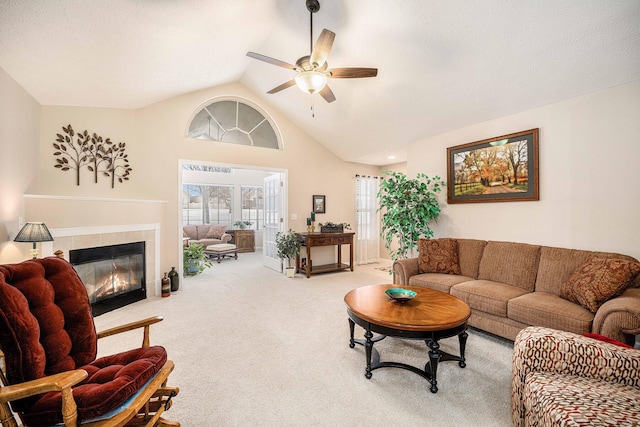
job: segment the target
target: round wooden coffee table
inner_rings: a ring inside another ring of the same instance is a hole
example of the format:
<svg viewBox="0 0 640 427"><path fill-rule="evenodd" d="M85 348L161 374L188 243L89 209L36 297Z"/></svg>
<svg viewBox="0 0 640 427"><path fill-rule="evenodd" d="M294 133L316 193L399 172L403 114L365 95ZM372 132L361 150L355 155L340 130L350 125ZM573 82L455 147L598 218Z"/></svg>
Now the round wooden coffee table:
<svg viewBox="0 0 640 427"><path fill-rule="evenodd" d="M436 375L439 361L457 360L461 369L466 366L464 354L467 336L467 321L471 313L469 306L461 300L451 295L424 287L401 286L417 293L416 297L404 303L396 302L384 293L397 285L371 285L352 290L344 298L349 318L350 334L350 347L354 348L356 344L364 345L366 357L365 377L370 380L373 370L385 367L395 367L411 371L430 381L430 391L434 393L438 391ZM426 364L424 370L400 362L381 362L378 351L373 348L374 343L386 338L387 336L418 340L424 340L429 349L429 360ZM439 339L458 336L460 348L460 356L455 356L440 350ZM365 329L364 340L354 338L355 323ZM381 335L374 337L373 332Z"/></svg>

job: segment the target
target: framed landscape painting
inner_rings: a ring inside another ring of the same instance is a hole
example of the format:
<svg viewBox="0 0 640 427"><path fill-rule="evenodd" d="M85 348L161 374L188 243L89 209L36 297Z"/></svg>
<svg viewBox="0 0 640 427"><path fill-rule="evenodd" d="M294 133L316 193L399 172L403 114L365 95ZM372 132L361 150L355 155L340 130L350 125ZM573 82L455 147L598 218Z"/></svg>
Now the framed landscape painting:
<svg viewBox="0 0 640 427"><path fill-rule="evenodd" d="M539 200L538 141L538 128L447 148L447 191L449 204L465 203L520 201Z"/></svg>

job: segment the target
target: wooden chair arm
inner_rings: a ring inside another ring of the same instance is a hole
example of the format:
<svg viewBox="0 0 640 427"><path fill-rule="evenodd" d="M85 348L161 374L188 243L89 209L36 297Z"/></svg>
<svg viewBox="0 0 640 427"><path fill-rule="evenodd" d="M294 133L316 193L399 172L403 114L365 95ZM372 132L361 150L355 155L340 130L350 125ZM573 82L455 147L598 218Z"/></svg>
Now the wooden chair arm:
<svg viewBox="0 0 640 427"><path fill-rule="evenodd" d="M115 327L104 330L97 333L97 339L103 338L125 332L141 328L144 328L143 336L143 340L142 347L150 347L149 330L149 326L153 324L158 323L164 319L160 316L156 316L133 322Z"/></svg>
<svg viewBox="0 0 640 427"><path fill-rule="evenodd" d="M88 375L86 371L80 369L76 370L64 372L17 384L0 387L0 402L4 403L52 391L60 391L67 388L71 388L73 385L77 384L86 379Z"/></svg>
<svg viewBox="0 0 640 427"><path fill-rule="evenodd" d="M3 405L0 409L0 413L3 423L6 421L9 425L17 425L13 416L10 412L7 402L53 391L60 391L62 400L61 411L63 422L66 427L77 427L77 406L74 400L72 390L72 386L81 382L89 375L85 370L73 370L17 384L5 386L0 388L0 401Z"/></svg>

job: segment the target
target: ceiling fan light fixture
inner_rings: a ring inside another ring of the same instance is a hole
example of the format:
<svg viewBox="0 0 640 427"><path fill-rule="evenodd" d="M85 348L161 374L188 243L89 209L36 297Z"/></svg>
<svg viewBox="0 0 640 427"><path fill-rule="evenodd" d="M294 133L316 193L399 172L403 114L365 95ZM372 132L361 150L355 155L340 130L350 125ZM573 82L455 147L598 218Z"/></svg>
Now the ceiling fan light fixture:
<svg viewBox="0 0 640 427"><path fill-rule="evenodd" d="M309 94L319 93L322 98L328 103L335 101L336 97L326 82L331 78L351 79L355 78L376 77L378 69L374 68L351 67L347 68L337 68L329 69L327 59L331 51L336 34L325 28L321 32L314 46L313 43L313 16L320 8L319 0L306 0L307 9L310 13L310 54L297 59L295 65L253 52L247 52L247 56L274 65L297 72L294 78L270 90L267 94L274 94L295 85L302 91Z"/></svg>
<svg viewBox="0 0 640 427"><path fill-rule="evenodd" d="M324 73L317 71L312 70L300 72L295 78L296 85L299 89L306 93L312 94L320 91L326 86L327 82L327 77Z"/></svg>

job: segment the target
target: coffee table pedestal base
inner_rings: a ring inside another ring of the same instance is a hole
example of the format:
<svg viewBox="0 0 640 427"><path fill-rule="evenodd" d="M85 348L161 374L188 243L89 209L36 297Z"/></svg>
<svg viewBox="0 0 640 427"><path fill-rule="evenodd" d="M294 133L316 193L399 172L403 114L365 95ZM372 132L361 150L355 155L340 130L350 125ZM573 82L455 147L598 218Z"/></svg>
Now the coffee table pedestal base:
<svg viewBox="0 0 640 427"><path fill-rule="evenodd" d="M349 347L354 348L356 343L365 347L366 362L365 377L370 380L373 370L386 367L391 367L403 369L416 373L430 382L430 390L433 394L438 392L437 379L437 370L439 362L448 361L457 361L461 368L466 368L465 355L466 341L468 336L466 329L466 324L448 330L428 332L424 331L410 331L390 329L364 321L349 313L350 340ZM381 362L379 352L374 348L374 344L386 338L388 336L417 340L423 340L429 349L428 354L429 360L425 365L424 370L401 362ZM458 335L460 350L460 357L440 350L438 341L443 338L452 337ZM365 329L365 339L355 339L354 335L356 322ZM374 336L373 331L380 335Z"/></svg>

